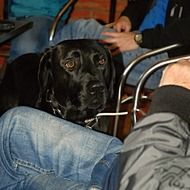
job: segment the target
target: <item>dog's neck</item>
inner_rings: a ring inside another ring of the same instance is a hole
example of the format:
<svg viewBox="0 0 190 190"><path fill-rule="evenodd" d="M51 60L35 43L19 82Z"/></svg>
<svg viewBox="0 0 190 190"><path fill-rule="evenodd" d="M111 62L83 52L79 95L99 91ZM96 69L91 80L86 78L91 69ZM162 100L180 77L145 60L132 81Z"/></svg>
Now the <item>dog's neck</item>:
<svg viewBox="0 0 190 190"><path fill-rule="evenodd" d="M66 110L65 109L57 100L54 95L54 90L52 89L47 89L46 96L46 102L49 103L50 106L52 110L54 115L57 115L62 118L65 119L64 114L62 110Z"/></svg>
<svg viewBox="0 0 190 190"><path fill-rule="evenodd" d="M64 107L64 106L59 103L55 97L54 92L53 88L52 90L48 89L46 93L46 102L49 103L50 106L52 110L54 115L58 116L64 119L66 119L64 115L65 108ZM83 121L77 122L79 124L85 127L93 129L91 128L94 128L97 124L97 119L95 118L89 118L91 119L87 119Z"/></svg>

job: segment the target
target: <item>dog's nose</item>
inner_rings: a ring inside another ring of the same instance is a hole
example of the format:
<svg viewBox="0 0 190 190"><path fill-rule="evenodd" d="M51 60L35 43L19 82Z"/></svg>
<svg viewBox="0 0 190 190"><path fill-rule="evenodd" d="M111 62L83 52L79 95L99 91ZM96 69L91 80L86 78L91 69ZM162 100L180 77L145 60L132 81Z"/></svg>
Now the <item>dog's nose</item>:
<svg viewBox="0 0 190 190"><path fill-rule="evenodd" d="M91 81L90 83L89 81L88 88L87 86L88 91L91 95L103 93L105 89L104 90L104 86L101 82L97 81Z"/></svg>

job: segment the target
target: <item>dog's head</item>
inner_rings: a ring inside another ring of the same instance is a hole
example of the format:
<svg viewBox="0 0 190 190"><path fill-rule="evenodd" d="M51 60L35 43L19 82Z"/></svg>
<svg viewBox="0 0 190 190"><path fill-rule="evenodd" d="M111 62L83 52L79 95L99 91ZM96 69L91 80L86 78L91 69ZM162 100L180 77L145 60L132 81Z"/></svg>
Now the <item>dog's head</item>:
<svg viewBox="0 0 190 190"><path fill-rule="evenodd" d="M82 39L78 40L70 40L64 41L53 47L46 50L42 56L40 63L38 76L40 84L40 95L47 94L46 99L50 102L52 107L63 117L66 119L77 122L81 122L88 118L94 117L94 116L105 108L107 100L113 96L113 86L115 75L115 71L110 52L104 45L95 40Z"/></svg>

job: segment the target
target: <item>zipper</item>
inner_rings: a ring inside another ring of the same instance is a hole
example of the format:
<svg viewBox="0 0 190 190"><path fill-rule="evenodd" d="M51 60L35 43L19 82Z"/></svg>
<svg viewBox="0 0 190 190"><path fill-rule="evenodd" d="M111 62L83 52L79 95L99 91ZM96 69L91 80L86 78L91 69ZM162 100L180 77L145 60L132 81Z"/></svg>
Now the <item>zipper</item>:
<svg viewBox="0 0 190 190"><path fill-rule="evenodd" d="M175 4L171 10L170 13L170 17L172 17L181 18L182 16L183 11L183 7L184 6L180 5L180 3L175 3Z"/></svg>

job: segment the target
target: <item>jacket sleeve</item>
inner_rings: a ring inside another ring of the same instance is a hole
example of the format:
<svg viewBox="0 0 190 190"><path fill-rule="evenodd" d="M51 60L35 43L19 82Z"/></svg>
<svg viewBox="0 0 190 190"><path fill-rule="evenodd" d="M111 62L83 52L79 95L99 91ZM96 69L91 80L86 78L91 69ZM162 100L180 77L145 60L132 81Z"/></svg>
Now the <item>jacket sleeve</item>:
<svg viewBox="0 0 190 190"><path fill-rule="evenodd" d="M190 156L189 139L190 134L189 129L189 120L190 107L188 106L190 102L190 92L183 88L175 86L169 86L165 87L162 87L156 91L152 101L152 106L149 115L137 124L131 134L126 138L123 150L119 160L120 175L119 190L128 189L139 189L143 190L162 189L175 189L177 183L181 189L186 189L190 188L189 169ZM183 98L187 98L185 102Z"/></svg>
<svg viewBox="0 0 190 190"><path fill-rule="evenodd" d="M177 43L181 43L183 45L189 45L190 43L190 29L189 25L190 21L190 18L186 18L182 19L177 19L171 24L165 27L160 26L162 25L157 25L156 27L151 29L147 29L142 32L143 38L143 42L140 47L152 49L158 48L169 45Z"/></svg>
<svg viewBox="0 0 190 190"><path fill-rule="evenodd" d="M141 23L144 18L144 17L148 11L152 3L152 0L129 0L128 3L128 4L121 14L121 16L125 16L129 17L130 20L132 24L132 30L138 30L139 27Z"/></svg>

